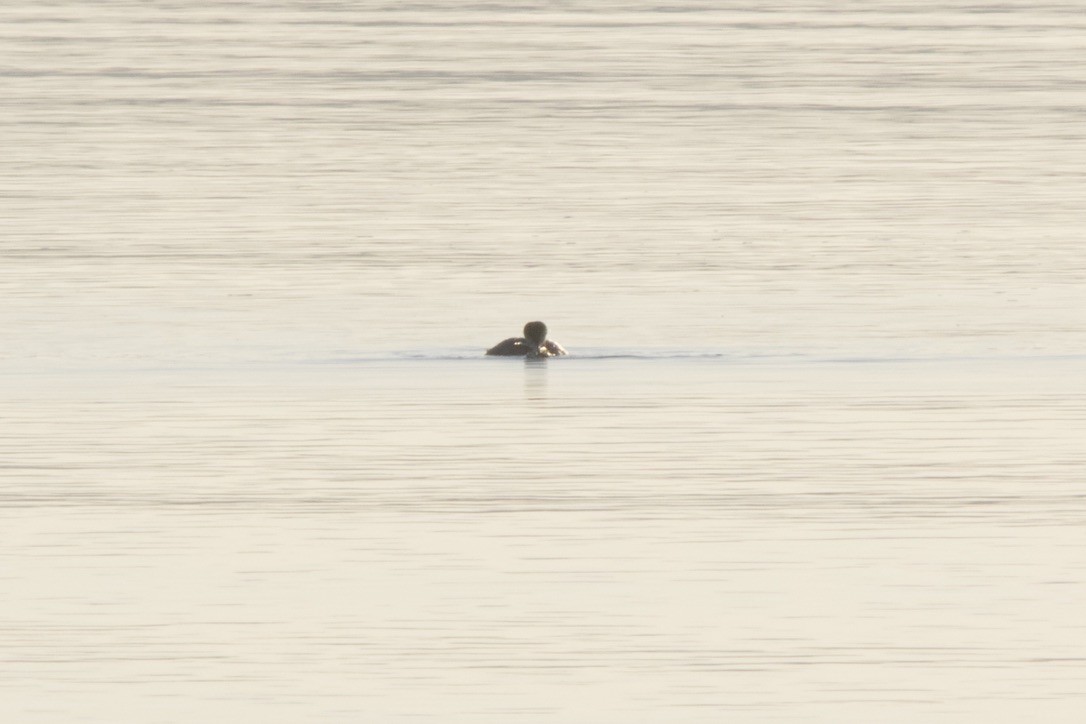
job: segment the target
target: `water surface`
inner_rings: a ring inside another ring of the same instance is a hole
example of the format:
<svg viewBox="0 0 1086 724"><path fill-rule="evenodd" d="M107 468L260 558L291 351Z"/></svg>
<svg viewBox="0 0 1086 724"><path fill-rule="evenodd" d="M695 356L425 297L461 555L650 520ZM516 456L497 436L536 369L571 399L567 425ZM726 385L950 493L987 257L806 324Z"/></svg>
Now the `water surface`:
<svg viewBox="0 0 1086 724"><path fill-rule="evenodd" d="M0 713L9 721L814 722L1077 722L1086 703L1084 428L1086 421L1086 261L1082 249L1086 24L1077 7L1054 3L766 3L732 8L710 3L225 3L70 2L0 8L0 517ZM545 361L482 358L481 351L539 317L573 355Z"/></svg>

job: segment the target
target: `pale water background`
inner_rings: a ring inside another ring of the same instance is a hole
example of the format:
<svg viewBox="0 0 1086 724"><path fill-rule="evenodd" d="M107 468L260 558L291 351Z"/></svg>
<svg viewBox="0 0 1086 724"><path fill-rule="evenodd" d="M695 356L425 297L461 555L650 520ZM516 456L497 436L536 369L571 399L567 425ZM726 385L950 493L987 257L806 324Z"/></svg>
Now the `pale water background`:
<svg viewBox="0 0 1086 724"><path fill-rule="evenodd" d="M4 722L1080 722L1086 714L1086 19L1081 3L1001 2L608 3L13 2L0 7L0 711ZM544 319L572 357L535 363L479 355L533 317Z"/></svg>

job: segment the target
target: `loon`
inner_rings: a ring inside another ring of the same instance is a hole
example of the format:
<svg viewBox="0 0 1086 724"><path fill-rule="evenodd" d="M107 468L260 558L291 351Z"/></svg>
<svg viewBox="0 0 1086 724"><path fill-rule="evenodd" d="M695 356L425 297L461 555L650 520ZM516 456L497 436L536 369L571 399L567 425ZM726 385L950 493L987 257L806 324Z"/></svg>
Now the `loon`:
<svg viewBox="0 0 1086 724"><path fill-rule="evenodd" d="M519 356L531 358L560 356L569 354L563 347L555 342L546 340L548 329L542 321L533 321L526 324L523 329L524 337L514 337L506 339L486 351L486 355L503 356Z"/></svg>

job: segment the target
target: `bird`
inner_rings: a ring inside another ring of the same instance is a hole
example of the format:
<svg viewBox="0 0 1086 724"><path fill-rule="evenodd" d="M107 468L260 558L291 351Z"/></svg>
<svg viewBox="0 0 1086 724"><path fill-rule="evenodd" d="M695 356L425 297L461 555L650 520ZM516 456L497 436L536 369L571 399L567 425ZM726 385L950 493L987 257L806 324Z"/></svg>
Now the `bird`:
<svg viewBox="0 0 1086 724"><path fill-rule="evenodd" d="M486 355L497 356L518 356L531 358L561 356L569 354L562 346L555 342L546 340L548 331L547 327L542 321L530 321L523 328L524 337L512 337L504 340L486 351Z"/></svg>

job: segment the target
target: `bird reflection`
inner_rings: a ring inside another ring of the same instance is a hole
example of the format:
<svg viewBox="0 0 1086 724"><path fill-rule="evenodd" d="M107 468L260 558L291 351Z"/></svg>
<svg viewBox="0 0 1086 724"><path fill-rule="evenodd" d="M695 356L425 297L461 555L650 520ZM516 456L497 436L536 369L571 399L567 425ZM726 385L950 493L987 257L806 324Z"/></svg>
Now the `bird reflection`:
<svg viewBox="0 0 1086 724"><path fill-rule="evenodd" d="M526 357L524 363L524 384L525 398L532 401L545 401L547 397L547 373L548 363L546 357Z"/></svg>

